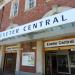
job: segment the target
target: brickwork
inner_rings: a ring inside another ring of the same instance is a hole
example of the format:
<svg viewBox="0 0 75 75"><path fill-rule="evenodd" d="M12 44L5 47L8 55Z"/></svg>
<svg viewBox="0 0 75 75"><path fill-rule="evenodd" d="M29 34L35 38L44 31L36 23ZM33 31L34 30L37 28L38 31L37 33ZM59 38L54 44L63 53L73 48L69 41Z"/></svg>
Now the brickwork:
<svg viewBox="0 0 75 75"><path fill-rule="evenodd" d="M23 52L35 52L36 55L36 50L35 49L33 50L32 47L36 47L36 42L26 42L21 44L21 47L24 49L22 50L22 54ZM21 71L25 71L25 72L32 72L32 73L35 73L36 72L36 65L35 66L22 66L22 59L21 59L21 65L20 65L20 69ZM21 56L23 56L21 55ZM35 62L37 62L35 61ZM22 58L22 57L21 58ZM35 59L36 60L36 59Z"/></svg>
<svg viewBox="0 0 75 75"><path fill-rule="evenodd" d="M60 6L66 6L75 7L75 1L73 0L69 1L71 0L51 0L48 2L47 2L44 0L37 0L37 4L36 7L28 11L25 11L25 0L21 0L23 1L19 0L20 2L19 3L19 12L18 16L12 17L13 23L16 23L20 25L31 22L38 19L43 18L41 17L53 7L51 6L58 4ZM10 14L11 2L9 3L4 7L3 14L2 22L0 31L2 31L6 29L10 24ZM1 18L1 17L0 16L0 18Z"/></svg>
<svg viewBox="0 0 75 75"><path fill-rule="evenodd" d="M28 11L25 11L25 0L21 0L23 1L19 0L19 12L18 16L12 17L13 23L16 23L20 25L31 22L38 19L42 18L43 15L51 9L53 5L57 5L56 4L60 6L64 6L75 7L75 0L70 0L72 1L68 0L51 0L48 2L47 2L44 0L37 0L37 4L36 7ZM11 2L9 3L4 7L4 9L3 13L4 11L3 15L1 27L0 31L2 31L6 29L10 24L10 14ZM1 18L1 17L0 16L0 18Z"/></svg>
<svg viewBox="0 0 75 75"><path fill-rule="evenodd" d="M51 0L48 2L47 2L44 0L36 0L37 2L36 7L28 11L25 11L25 0L19 0L19 9L18 16L12 17L12 20L14 24L23 25L23 24L31 22L39 19L43 17L45 14L46 13L50 10L51 10L53 5L66 6L71 7L75 7L75 0ZM11 21L10 17L11 3L12 2L9 3L5 6L3 10L0 10L0 20L1 22L2 20L1 25L0 31L3 31L7 29L7 27L9 27ZM36 72L36 66L32 67L28 67L20 65L21 68L20 69L21 71L32 72ZM23 43L22 45L23 51L21 52L26 52L32 50L32 46L31 45L33 44L27 43ZM3 14L3 18L2 16ZM22 62L22 59L21 60Z"/></svg>

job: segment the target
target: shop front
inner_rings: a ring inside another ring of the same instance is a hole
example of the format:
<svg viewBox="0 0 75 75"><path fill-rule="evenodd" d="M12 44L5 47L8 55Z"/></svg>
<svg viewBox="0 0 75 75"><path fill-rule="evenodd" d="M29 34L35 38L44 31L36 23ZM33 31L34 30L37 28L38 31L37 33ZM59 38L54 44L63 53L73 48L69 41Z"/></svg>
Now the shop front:
<svg viewBox="0 0 75 75"><path fill-rule="evenodd" d="M57 39L63 37L71 36L71 33L75 35L75 30L74 26L70 25L68 25L69 24L72 22L75 22L75 17L72 16L75 16L74 11L75 13L75 9L71 9L71 10L58 14L45 18L20 26L16 27L12 29L7 30L0 33L0 41L1 49L3 57L2 63L3 63L1 67L3 68L3 71L8 72L15 72L15 75L19 75L17 74L24 75L44 75L53 75L60 74L58 75L71 74L75 74L74 72L75 66L74 61L75 53L74 55L75 44L75 40L74 38L59 40L49 41L45 41L45 40ZM65 25L62 24L66 24L69 26L68 28L60 29L59 28L62 26L67 26ZM58 30L52 30L54 31L49 30L53 27L54 28L58 28L58 29ZM43 47L43 42L44 40L45 42L44 43L45 44ZM45 47L45 53L43 50ZM69 14L70 12L70 16ZM74 13L71 13L72 12ZM74 15L71 15L72 14ZM15 45L16 44L18 45ZM13 66L10 66L11 65Z"/></svg>
<svg viewBox="0 0 75 75"><path fill-rule="evenodd" d="M0 60L1 64L0 68L2 69L3 73L8 74L14 74L15 72L16 71L20 69L19 67L20 67L19 63L20 65L20 53L21 51L20 44L13 44L9 45L5 45L0 47L3 49L0 49L1 51L2 57L1 58L1 62Z"/></svg>
<svg viewBox="0 0 75 75"><path fill-rule="evenodd" d="M74 44L75 46L75 42L74 38L72 39L68 39L53 41L49 41L45 42L45 75L66 75L75 74L75 48ZM61 46L60 44L61 42Z"/></svg>

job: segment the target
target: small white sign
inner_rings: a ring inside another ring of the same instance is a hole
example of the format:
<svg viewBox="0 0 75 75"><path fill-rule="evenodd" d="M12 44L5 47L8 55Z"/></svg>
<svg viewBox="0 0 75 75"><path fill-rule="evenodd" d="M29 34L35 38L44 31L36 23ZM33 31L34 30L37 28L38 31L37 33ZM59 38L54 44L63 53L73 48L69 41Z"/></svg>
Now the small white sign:
<svg viewBox="0 0 75 75"><path fill-rule="evenodd" d="M47 47L51 47L64 46L71 45L75 45L75 38L71 38L73 39L66 39L54 41L48 41L44 43L44 47L47 48Z"/></svg>
<svg viewBox="0 0 75 75"><path fill-rule="evenodd" d="M75 48L72 48L71 51L75 51Z"/></svg>
<svg viewBox="0 0 75 75"><path fill-rule="evenodd" d="M23 53L22 54L22 66L35 66L35 52L25 52Z"/></svg>

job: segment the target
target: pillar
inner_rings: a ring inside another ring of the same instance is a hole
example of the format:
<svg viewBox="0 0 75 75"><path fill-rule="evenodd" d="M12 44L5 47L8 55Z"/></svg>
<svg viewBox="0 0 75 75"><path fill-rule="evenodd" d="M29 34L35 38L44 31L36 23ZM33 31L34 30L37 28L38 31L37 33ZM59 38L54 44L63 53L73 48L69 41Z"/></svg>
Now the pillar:
<svg viewBox="0 0 75 75"><path fill-rule="evenodd" d="M4 46L1 46L0 49L0 68L2 68L3 70L4 60Z"/></svg>
<svg viewBox="0 0 75 75"><path fill-rule="evenodd" d="M37 45L36 58L36 73L40 74L41 75L43 74L43 65L44 67L43 60L43 42L41 41L37 41Z"/></svg>
<svg viewBox="0 0 75 75"><path fill-rule="evenodd" d="M18 47L16 60L16 71L17 73L20 69L20 59L21 47L20 49L21 45L22 44L18 44Z"/></svg>

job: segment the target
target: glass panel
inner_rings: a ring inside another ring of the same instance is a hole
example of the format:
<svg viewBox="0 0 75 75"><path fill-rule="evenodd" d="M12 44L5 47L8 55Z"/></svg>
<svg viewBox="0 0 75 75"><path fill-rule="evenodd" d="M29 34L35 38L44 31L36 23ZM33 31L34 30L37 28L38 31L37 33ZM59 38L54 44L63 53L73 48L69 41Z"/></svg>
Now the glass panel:
<svg viewBox="0 0 75 75"><path fill-rule="evenodd" d="M75 51L71 52L70 53L70 59L71 65L75 65Z"/></svg>
<svg viewBox="0 0 75 75"><path fill-rule="evenodd" d="M14 5L14 16L17 14L18 10L18 5L17 1Z"/></svg>
<svg viewBox="0 0 75 75"><path fill-rule="evenodd" d="M69 69L68 60L68 56L66 55L57 55L57 66L58 72L60 72L69 73Z"/></svg>
<svg viewBox="0 0 75 75"><path fill-rule="evenodd" d="M29 0L29 8L35 7L34 6L34 0Z"/></svg>
<svg viewBox="0 0 75 75"><path fill-rule="evenodd" d="M70 61L71 63L70 62L71 69L71 73L74 74L75 74L75 51L71 51L73 52L70 52Z"/></svg>

